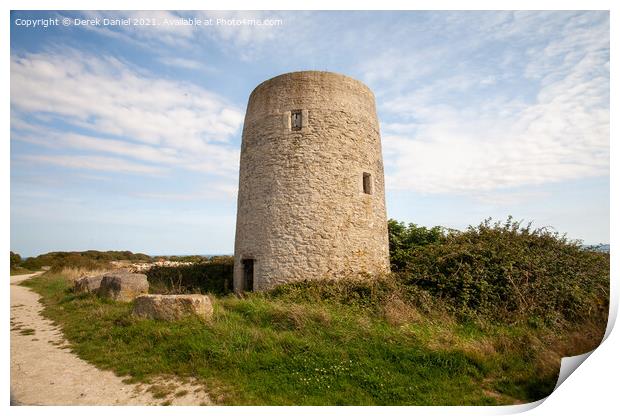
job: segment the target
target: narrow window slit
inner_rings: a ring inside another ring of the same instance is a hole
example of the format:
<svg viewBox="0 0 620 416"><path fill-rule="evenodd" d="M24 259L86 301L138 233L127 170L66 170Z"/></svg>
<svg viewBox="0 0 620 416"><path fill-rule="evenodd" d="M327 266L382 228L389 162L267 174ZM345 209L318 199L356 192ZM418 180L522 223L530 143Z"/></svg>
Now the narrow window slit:
<svg viewBox="0 0 620 416"><path fill-rule="evenodd" d="M371 174L364 171L363 176L363 190L365 194L372 194L372 185Z"/></svg>

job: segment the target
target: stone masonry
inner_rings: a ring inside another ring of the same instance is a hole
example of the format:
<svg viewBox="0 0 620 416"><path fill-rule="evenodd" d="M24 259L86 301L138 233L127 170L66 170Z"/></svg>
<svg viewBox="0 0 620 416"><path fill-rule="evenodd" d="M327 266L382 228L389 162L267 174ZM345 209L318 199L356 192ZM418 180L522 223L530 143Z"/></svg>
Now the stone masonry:
<svg viewBox="0 0 620 416"><path fill-rule="evenodd" d="M384 174L379 129L373 92L362 83L346 76L329 72L305 71L284 74L263 82L250 95L242 135L235 251L234 287L237 292L249 290L267 290L281 283L326 277L381 273L389 271L389 253L384 188Z"/></svg>

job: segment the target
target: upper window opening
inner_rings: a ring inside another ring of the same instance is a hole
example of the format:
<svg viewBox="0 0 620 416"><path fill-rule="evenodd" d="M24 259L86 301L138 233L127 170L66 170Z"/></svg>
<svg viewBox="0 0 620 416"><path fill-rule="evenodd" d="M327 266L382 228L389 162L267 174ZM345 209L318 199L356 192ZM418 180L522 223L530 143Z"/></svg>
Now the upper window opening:
<svg viewBox="0 0 620 416"><path fill-rule="evenodd" d="M291 111L291 130L301 130L302 126L302 111L300 110L293 110L295 111Z"/></svg>
<svg viewBox="0 0 620 416"><path fill-rule="evenodd" d="M363 190L365 194L372 194L372 185L371 174L364 171L363 176Z"/></svg>

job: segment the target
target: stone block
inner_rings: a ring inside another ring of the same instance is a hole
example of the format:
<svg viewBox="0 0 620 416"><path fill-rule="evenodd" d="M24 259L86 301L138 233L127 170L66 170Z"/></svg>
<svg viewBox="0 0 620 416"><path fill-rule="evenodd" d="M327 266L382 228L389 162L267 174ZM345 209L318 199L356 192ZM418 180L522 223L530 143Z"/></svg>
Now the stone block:
<svg viewBox="0 0 620 416"><path fill-rule="evenodd" d="M212 316L213 308L210 300L208 296L196 294L182 295L164 295L152 294L150 295L142 295L136 298L133 307L133 315L138 317L170 321L177 320L188 316L195 315L204 320L208 320Z"/></svg>
<svg viewBox="0 0 620 416"><path fill-rule="evenodd" d="M116 301L127 302L131 301L141 295L148 293L149 285L146 275L142 274L125 272L123 273L115 273L105 274L102 279L98 293L100 297L108 298Z"/></svg>
<svg viewBox="0 0 620 416"><path fill-rule="evenodd" d="M83 277L75 281L74 286L74 293L97 293L100 287L101 282L105 274L101 274L99 275L92 275Z"/></svg>

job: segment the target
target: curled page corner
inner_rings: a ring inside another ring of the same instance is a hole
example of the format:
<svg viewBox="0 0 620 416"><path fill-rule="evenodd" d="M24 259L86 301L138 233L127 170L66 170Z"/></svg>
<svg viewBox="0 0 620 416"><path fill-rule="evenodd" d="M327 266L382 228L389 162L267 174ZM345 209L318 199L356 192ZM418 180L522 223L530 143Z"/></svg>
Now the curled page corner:
<svg viewBox="0 0 620 416"><path fill-rule="evenodd" d="M560 369L557 382L551 394L543 398L536 401L517 405L506 406L501 414L511 414L522 413L533 409L537 407L553 394L563 382L567 380L570 375L598 348L598 346L590 351L581 355L564 357L561 360ZM605 334L599 345L600 346L608 337L615 324L617 313L617 306L614 301L610 307L610 311Z"/></svg>
<svg viewBox="0 0 620 416"><path fill-rule="evenodd" d="M553 391L554 391L585 361L598 347L586 353L577 356L563 357L561 360L560 370L556 384ZM618 308L617 302L611 301L607 324L605 333L601 341L601 345L606 340L613 329L616 320Z"/></svg>
<svg viewBox="0 0 620 416"><path fill-rule="evenodd" d="M558 379L554 388L554 392L589 356L595 351L594 350L577 356L563 357L561 360L561 364Z"/></svg>
<svg viewBox="0 0 620 416"><path fill-rule="evenodd" d="M521 404L504 406L499 409L501 409L497 414L503 414L508 415L522 413L529 411L537 407L541 404L546 400L548 396L547 397L531 402Z"/></svg>
<svg viewBox="0 0 620 416"><path fill-rule="evenodd" d="M500 414L511 414L522 413L533 409L537 407L547 400L560 385L594 352L594 350L580 355L567 357L562 357L558 379L552 393L545 397L536 401L517 405L506 406Z"/></svg>
<svg viewBox="0 0 620 416"><path fill-rule="evenodd" d="M607 339L614 327L618 312L618 300L610 297L610 302L608 318L606 329L603 339L601 343Z"/></svg>

